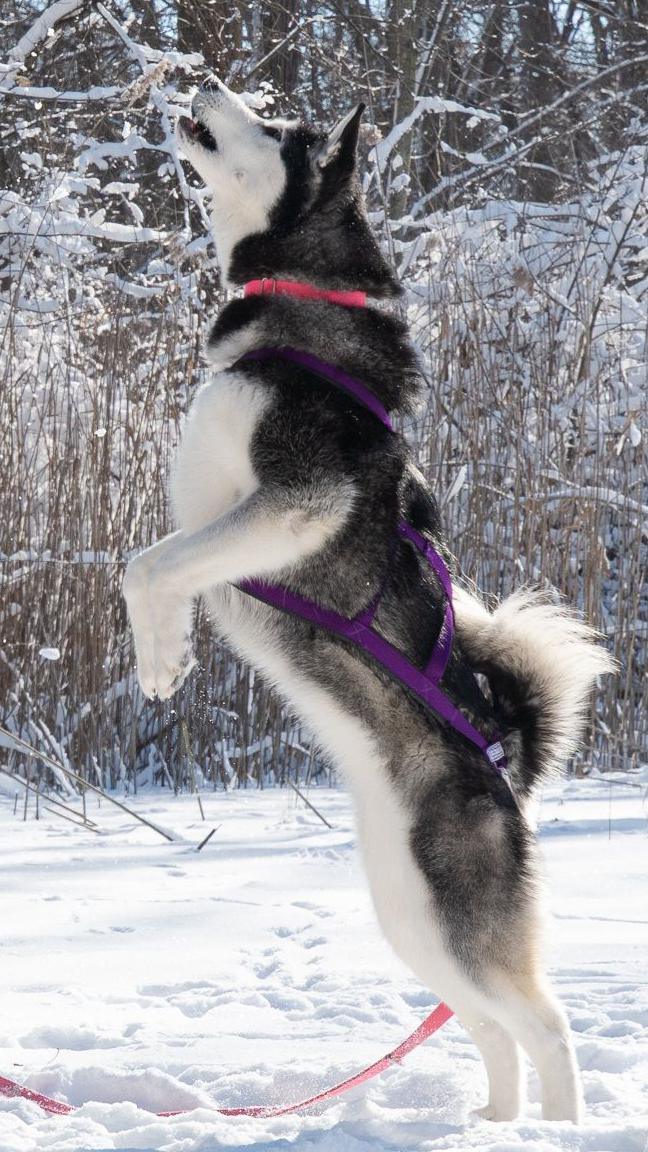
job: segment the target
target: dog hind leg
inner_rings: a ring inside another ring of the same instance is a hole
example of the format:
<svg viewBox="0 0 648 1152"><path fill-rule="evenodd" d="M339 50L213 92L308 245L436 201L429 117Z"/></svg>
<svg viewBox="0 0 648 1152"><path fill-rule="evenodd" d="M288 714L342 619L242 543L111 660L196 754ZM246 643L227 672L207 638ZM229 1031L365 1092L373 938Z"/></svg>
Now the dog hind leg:
<svg viewBox="0 0 648 1152"><path fill-rule="evenodd" d="M475 1110L476 1115L492 1121L513 1121L519 1114L522 1101L523 1079L518 1045L510 1033L501 1025L478 1008L467 1005L458 1009L458 1019L465 1028L478 1048L486 1067L489 1093L487 1105Z"/></svg>
<svg viewBox="0 0 648 1152"><path fill-rule="evenodd" d="M510 976L504 976L499 982L498 999L494 1003L496 1017L510 1032L527 1052L538 1073L541 1083L543 1120L568 1120L578 1123L582 1115L582 1096L577 1063L566 1016L556 997L540 980L533 980L521 986L512 980Z"/></svg>
<svg viewBox="0 0 648 1152"><path fill-rule="evenodd" d="M514 1119L519 1111L523 1084L518 1045L526 1051L539 1076L542 1096L542 1114L544 1120L568 1120L578 1124L582 1117L582 1096L577 1063L566 1017L558 1000L540 977L515 975L499 968L486 982L474 984L464 975L462 979L455 978L444 988L444 980L434 982L436 990L450 1005L479 1049L487 1069L489 1085L489 1102L476 1113L485 1118L499 1121Z"/></svg>
<svg viewBox="0 0 648 1152"><path fill-rule="evenodd" d="M543 1119L579 1121L582 1113L581 1092L577 1065L567 1020L558 1000L547 986L535 954L535 932L532 913L527 923L518 916L515 934L508 933L503 925L498 947L501 958L482 963L488 940L473 937L473 962L468 965L460 960L431 920L426 923L427 932L419 936L417 949L399 953L425 984L449 1004L476 1043L485 1062L489 1083L489 1100L480 1115L495 1120L511 1120L517 1115L522 1090L518 1045L526 1051L541 1080Z"/></svg>

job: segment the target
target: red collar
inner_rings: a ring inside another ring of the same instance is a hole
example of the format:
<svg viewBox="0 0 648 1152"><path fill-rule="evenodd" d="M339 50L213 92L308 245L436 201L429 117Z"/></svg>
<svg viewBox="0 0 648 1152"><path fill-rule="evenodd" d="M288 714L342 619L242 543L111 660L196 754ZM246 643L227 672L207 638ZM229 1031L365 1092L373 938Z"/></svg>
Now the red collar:
<svg viewBox="0 0 648 1152"><path fill-rule="evenodd" d="M304 299L315 299L326 300L336 304L353 307L366 307L366 293L361 291L340 291L320 289L304 283L266 278L248 281L244 286L244 296L261 295L288 295Z"/></svg>

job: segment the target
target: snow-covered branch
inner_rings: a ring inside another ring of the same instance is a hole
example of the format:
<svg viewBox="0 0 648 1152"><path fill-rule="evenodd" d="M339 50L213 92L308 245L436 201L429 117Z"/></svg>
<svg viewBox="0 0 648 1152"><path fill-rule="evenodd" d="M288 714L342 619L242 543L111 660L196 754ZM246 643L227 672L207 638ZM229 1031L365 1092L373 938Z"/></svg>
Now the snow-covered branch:
<svg viewBox="0 0 648 1152"><path fill-rule="evenodd" d="M87 4L87 0L55 0L34 22L29 29L10 50L7 61L0 63L0 98L15 91L18 75L24 69L27 58L53 31L58 24L80 10Z"/></svg>

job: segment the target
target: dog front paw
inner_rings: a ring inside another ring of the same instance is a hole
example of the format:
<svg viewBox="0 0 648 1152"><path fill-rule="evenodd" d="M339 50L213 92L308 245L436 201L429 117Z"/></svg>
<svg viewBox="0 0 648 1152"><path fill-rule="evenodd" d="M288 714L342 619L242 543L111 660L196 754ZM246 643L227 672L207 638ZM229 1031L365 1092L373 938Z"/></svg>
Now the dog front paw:
<svg viewBox="0 0 648 1152"><path fill-rule="evenodd" d="M139 680L143 691L149 698L167 700L179 689L195 665L192 643L192 602L180 602L174 599L153 595L151 599L151 642L141 654L137 646Z"/></svg>
<svg viewBox="0 0 648 1152"><path fill-rule="evenodd" d="M182 685L196 664L192 646L191 633L187 632L175 645L170 644L167 636L158 639L162 641L156 647L156 657L154 675L154 682L151 686L153 690L152 695L163 701L169 699Z"/></svg>
<svg viewBox="0 0 648 1152"><path fill-rule="evenodd" d="M150 576L149 566L143 556L138 556L128 564L122 586L122 593L126 601L129 618L134 641L138 679L143 693L149 699L155 698L155 642L153 614L151 609Z"/></svg>
<svg viewBox="0 0 648 1152"><path fill-rule="evenodd" d="M166 700L177 691L195 665L192 648L192 602L179 599L162 588L154 567L145 553L128 564L122 588L126 601L134 639L138 679L143 694L149 699Z"/></svg>

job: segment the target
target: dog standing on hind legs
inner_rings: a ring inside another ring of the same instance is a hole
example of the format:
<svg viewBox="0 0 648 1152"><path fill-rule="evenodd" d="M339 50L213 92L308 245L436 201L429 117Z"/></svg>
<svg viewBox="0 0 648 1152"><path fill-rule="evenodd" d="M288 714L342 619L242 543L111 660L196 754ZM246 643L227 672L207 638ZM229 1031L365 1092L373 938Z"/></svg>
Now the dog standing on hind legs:
<svg viewBox="0 0 648 1152"><path fill-rule="evenodd" d="M225 306L208 337L207 353L214 373L191 407L170 486L178 530L130 562L124 582L142 688L147 696L167 699L192 668L191 633L195 598L203 597L216 632L278 688L343 772L352 794L363 857L380 925L397 953L424 984L447 1002L471 1034L486 1063L490 1098L480 1114L494 1120L513 1120L521 1105L520 1045L538 1070L544 1118L577 1121L582 1107L577 1069L565 1015L546 982L538 954L539 918L534 838L525 812L534 787L574 749L595 677L611 669L609 660L580 621L532 593L516 594L491 613L453 577L455 637L442 680L443 691L481 730L497 729L508 760L508 780L460 732L434 714L355 644L247 595L237 584L263 578L348 619L372 608L375 630L418 668L424 667L444 632L444 590L438 575L396 527L402 521L438 550L444 547L436 503L402 441L375 413L316 368L323 362L362 382L383 412L408 412L416 398L417 359L404 324L374 307L358 306L358 291L383 300L400 291L368 227L356 173L356 147L362 104L325 134L291 121L262 119L218 81L200 90L178 130L180 148L212 192L215 241L223 276L232 287L247 284L251 293Z"/></svg>

